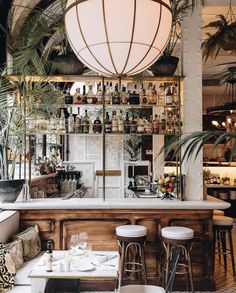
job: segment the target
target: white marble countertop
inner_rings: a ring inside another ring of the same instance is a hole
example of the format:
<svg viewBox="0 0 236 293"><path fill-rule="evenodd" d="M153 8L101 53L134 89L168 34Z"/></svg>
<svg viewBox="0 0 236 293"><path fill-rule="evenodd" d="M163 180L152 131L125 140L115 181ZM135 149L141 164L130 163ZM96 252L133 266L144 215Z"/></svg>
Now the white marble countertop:
<svg viewBox="0 0 236 293"><path fill-rule="evenodd" d="M203 210L214 209L226 209L230 207L230 203L226 202L210 196L208 196L207 200L203 201L181 201L176 199L172 200L150 199L126 198L128 199L111 199L103 201L103 199L97 198L80 199L80 198L64 200L60 199L33 199L26 203L21 202L9 203L0 203L0 209L7 210L24 210L67 209L164 209L162 210L168 209L187 210L192 209L196 210L197 209Z"/></svg>

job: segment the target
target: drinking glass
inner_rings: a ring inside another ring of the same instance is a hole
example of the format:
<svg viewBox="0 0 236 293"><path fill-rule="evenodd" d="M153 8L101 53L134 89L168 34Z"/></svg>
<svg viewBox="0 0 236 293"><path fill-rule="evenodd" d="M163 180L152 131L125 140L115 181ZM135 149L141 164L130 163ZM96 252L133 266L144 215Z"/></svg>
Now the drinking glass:
<svg viewBox="0 0 236 293"><path fill-rule="evenodd" d="M88 239L88 234L86 232L82 232L77 236L79 236L78 247L83 251L86 249L88 242L87 243Z"/></svg>
<svg viewBox="0 0 236 293"><path fill-rule="evenodd" d="M79 246L79 235L75 234L73 234L70 239L69 246L73 253L75 253Z"/></svg>

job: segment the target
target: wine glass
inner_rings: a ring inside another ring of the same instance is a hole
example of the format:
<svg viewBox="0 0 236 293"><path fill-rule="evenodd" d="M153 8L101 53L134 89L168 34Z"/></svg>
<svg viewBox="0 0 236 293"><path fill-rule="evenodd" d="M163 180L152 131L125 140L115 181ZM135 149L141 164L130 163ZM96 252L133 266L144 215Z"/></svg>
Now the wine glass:
<svg viewBox="0 0 236 293"><path fill-rule="evenodd" d="M72 251L73 255L74 254L79 246L79 235L75 234L72 234L70 238L69 246Z"/></svg>
<svg viewBox="0 0 236 293"><path fill-rule="evenodd" d="M83 252L86 248L88 243L88 234L85 232L81 232L81 234L80 232L78 236L79 240L78 242L78 246Z"/></svg>

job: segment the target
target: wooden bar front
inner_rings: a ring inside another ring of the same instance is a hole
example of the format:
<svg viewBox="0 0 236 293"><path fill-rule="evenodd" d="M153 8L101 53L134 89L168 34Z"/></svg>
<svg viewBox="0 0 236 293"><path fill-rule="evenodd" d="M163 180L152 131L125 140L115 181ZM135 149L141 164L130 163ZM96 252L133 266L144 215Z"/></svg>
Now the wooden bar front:
<svg viewBox="0 0 236 293"><path fill-rule="evenodd" d="M148 280L148 284L155 284L160 270L161 262L164 258L165 252L160 240L160 232L162 227L173 225L180 225L192 228L194 231L194 243L191 255L193 268L195 290L215 290L212 243L213 239L212 222L212 210L181 210L135 209L100 209L94 210L90 209L66 210L61 209L59 210L21 210L21 230L35 223L39 224L43 248L45 248L46 241L50 239L54 240L54 249L67 249L69 241L71 235L81 232L87 232L89 236L89 241L92 245L94 250L118 250L118 246L115 234L115 228L120 225L131 224L143 225L147 227L147 244L145 250L147 266ZM176 290L186 290L185 286L186 276L182 279L178 275L174 286ZM110 290L109 284L103 283L95 285L92 289L99 290ZM89 289L86 283L84 289Z"/></svg>

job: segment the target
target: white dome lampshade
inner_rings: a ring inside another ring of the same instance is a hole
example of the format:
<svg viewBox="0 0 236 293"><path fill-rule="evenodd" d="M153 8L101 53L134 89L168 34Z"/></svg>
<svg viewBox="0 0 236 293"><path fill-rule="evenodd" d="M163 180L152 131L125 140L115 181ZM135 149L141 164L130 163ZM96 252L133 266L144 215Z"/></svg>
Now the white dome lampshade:
<svg viewBox="0 0 236 293"><path fill-rule="evenodd" d="M88 67L104 76L115 76L119 77L137 74L150 67L158 58L161 55L167 44L171 28L172 20L172 13L169 0L68 0L65 15L65 26L68 39L73 50L79 59Z"/></svg>

